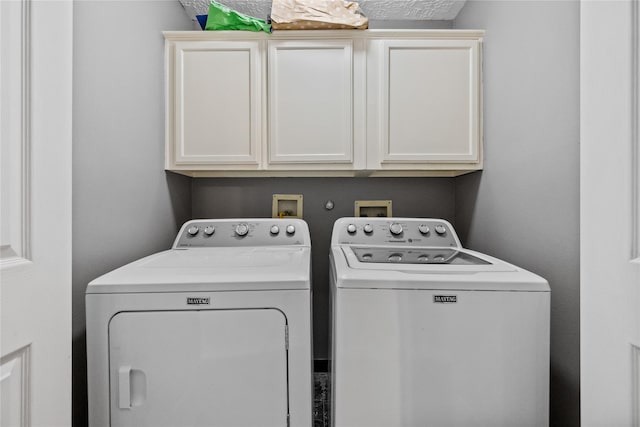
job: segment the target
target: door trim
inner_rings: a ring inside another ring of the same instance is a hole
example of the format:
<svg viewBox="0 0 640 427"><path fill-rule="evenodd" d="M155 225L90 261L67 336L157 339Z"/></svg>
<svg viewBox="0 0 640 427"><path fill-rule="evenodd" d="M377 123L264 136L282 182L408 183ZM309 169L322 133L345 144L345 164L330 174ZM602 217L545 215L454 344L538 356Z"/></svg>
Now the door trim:
<svg viewBox="0 0 640 427"><path fill-rule="evenodd" d="M640 264L640 0L634 0L631 5L632 9L632 75L632 86L631 127L632 163L631 172L632 183L631 187L632 191L631 199L632 203L632 244L631 253L632 261Z"/></svg>
<svg viewBox="0 0 640 427"><path fill-rule="evenodd" d="M13 77L8 82L9 88L18 87L17 93L13 92L9 93L8 99L3 100L2 106L10 110L18 111L17 117L10 117L9 123L3 123L3 127L10 130L2 136L9 137L7 145L18 153L19 162L11 162L9 171L10 177L9 182L3 183L2 191L6 192L10 188L4 188L5 185L12 185L12 179L18 179L18 195L9 194L9 222L13 217L17 223L10 223L8 227L12 230L18 230L15 234L11 231L10 244L0 247L0 269L16 266L31 262L31 185L30 181L31 171L31 12L31 0L21 0L19 10L10 8L11 4L3 4L4 10L0 15L9 14L5 19L21 23L17 26L7 26L9 34L3 32L2 38L16 38L20 40L19 46L10 46L5 52L4 48L0 60L3 72L7 72L8 67L14 68L8 74ZM8 112L2 109L1 113L3 118L7 116ZM17 63L13 60L16 56L20 58Z"/></svg>

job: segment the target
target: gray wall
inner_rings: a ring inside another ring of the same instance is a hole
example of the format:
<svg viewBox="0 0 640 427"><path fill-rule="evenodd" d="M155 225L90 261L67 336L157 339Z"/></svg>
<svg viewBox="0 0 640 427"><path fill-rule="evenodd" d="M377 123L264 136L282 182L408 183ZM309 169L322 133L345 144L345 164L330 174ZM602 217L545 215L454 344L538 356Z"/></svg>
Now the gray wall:
<svg viewBox="0 0 640 427"><path fill-rule="evenodd" d="M87 425L84 291L88 282L103 273L142 256L169 247L180 223L190 216L190 192L189 179L164 172L164 102L163 41L162 30L192 28L178 1L76 1L74 7L73 239L73 425L81 426Z"/></svg>
<svg viewBox="0 0 640 427"><path fill-rule="evenodd" d="M163 172L164 116L162 31L194 28L177 1L75 1L74 19L73 312L73 424L80 427L86 425L85 322L84 293L87 282L103 273L142 256L168 248L180 223L191 217L233 217L270 216L272 193L299 193L305 195L305 219L310 223L313 243L315 356L327 357L328 247L331 227L336 217L352 215L354 199L393 199L396 216L432 216L453 219L466 245L524 266L548 278L552 287L552 425L579 425L578 182L578 2L520 2L470 0L454 24L457 28L487 29L485 49L485 171L458 178L248 179L191 179ZM337 203L334 211L326 212L323 206L328 198Z"/></svg>
<svg viewBox="0 0 640 427"><path fill-rule="evenodd" d="M216 179L194 179L192 184L193 212L194 218L271 217L272 194L302 194L304 198L303 212L305 221L309 224L312 242L313 302L313 328L314 358L326 360L328 355L329 309L329 267L328 258L332 227L337 218L354 215L354 200L393 200L392 212L394 216L443 218L454 221L454 178L270 178ZM328 212L324 207L326 200L332 200L336 206Z"/></svg>
<svg viewBox="0 0 640 427"><path fill-rule="evenodd" d="M474 249L491 254L527 268L547 278L551 287L551 424L557 426L579 426L579 88L579 3L575 1L472 1L464 7L454 24L454 28L478 28L486 30L484 53L484 119L485 171L456 179L456 224L465 244Z"/></svg>

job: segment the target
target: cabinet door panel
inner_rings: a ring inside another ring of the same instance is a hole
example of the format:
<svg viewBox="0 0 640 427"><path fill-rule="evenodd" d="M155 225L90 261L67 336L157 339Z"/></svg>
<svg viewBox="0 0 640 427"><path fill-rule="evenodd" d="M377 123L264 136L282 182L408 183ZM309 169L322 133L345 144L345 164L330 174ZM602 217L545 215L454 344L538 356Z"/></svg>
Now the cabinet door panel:
<svg viewBox="0 0 640 427"><path fill-rule="evenodd" d="M241 164L257 166L259 162L260 136L261 69L257 42L204 42L190 43L176 43L175 68L175 163L179 165L196 163L217 164Z"/></svg>
<svg viewBox="0 0 640 427"><path fill-rule="evenodd" d="M273 41L269 43L269 99L270 148L269 159L270 164L285 163L353 163L353 91L352 40L339 41Z"/></svg>
<svg viewBox="0 0 640 427"><path fill-rule="evenodd" d="M381 163L462 163L479 161L480 128L479 45L477 41L461 40L390 40L382 43L381 62L379 128L380 135L379 156Z"/></svg>

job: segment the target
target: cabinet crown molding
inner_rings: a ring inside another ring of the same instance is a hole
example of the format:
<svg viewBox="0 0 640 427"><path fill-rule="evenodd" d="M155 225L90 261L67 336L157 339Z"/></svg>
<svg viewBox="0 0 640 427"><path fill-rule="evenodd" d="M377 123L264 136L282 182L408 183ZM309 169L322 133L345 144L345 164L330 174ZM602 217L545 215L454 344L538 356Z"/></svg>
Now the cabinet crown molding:
<svg viewBox="0 0 640 427"><path fill-rule="evenodd" d="M319 39L323 40L334 39L387 39L391 38L414 39L478 40L484 37L484 30L467 30L433 29L424 30L408 29L377 29L373 30L280 30L269 34L262 32L232 31L164 31L163 35L167 41L193 41L242 40L287 40L294 39L298 40Z"/></svg>

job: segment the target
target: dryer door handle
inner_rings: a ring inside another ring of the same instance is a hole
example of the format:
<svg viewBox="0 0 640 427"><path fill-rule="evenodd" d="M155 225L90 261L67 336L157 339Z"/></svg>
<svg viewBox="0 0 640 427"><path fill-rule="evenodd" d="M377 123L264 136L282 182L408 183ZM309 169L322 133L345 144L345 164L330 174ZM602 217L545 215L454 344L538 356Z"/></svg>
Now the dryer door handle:
<svg viewBox="0 0 640 427"><path fill-rule="evenodd" d="M131 409L131 389L130 384L131 370L131 366L120 366L118 373L118 393L119 409Z"/></svg>
<svg viewBox="0 0 640 427"><path fill-rule="evenodd" d="M130 409L134 407L143 405L146 400L146 375L142 370L136 369L132 369L132 367L127 365L128 366L120 366L118 372L118 401L120 409Z"/></svg>

